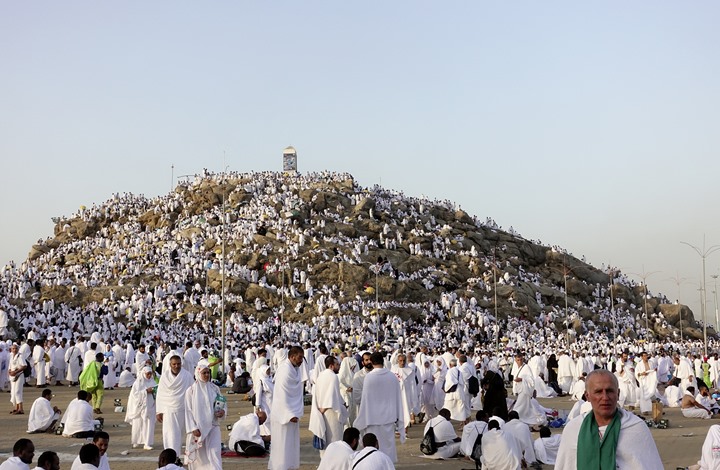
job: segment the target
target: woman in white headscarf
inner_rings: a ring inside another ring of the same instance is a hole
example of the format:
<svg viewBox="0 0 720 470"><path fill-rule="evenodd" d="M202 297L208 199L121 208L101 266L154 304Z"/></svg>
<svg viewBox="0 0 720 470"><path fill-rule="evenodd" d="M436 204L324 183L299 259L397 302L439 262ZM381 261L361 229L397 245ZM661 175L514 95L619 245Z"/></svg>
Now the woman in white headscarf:
<svg viewBox="0 0 720 470"><path fill-rule="evenodd" d="M433 367L429 358L425 357L425 359L418 371L420 386L420 392L421 414L423 417L427 416L428 420L435 417L438 412L435 407L435 379L433 375Z"/></svg>
<svg viewBox="0 0 720 470"><path fill-rule="evenodd" d="M253 386L255 393L255 407L265 412L268 417L263 425L261 425L261 435L270 435L270 412L272 404L272 400L274 389L274 384L270 375L270 367L267 365L261 365L256 375L257 380Z"/></svg>
<svg viewBox="0 0 720 470"><path fill-rule="evenodd" d="M129 396L126 414L125 421L131 425L131 443L134 448L144 446L144 450L152 450L154 442L155 422L156 418L155 391L156 383L153 377L153 373L151 367L145 367L140 372L131 389Z"/></svg>
<svg viewBox="0 0 720 470"><path fill-rule="evenodd" d="M209 469L222 470L221 451L221 434L219 424L219 419L224 417L227 411L226 401L219 388L211 382L211 373L207 359L201 359L195 370L196 381L188 390L185 397L185 413L187 436L185 462L190 470L205 470Z"/></svg>
<svg viewBox="0 0 720 470"><path fill-rule="evenodd" d="M445 397L444 386L448 368L444 358L438 355L435 359L435 371L433 372L434 384L433 394L435 407L437 411L436 412L443 408Z"/></svg>

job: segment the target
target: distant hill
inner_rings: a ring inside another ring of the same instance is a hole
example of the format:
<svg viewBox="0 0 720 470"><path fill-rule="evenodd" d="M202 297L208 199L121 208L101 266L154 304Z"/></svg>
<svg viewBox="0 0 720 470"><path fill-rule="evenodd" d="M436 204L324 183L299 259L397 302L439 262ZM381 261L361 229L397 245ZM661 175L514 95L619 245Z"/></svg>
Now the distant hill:
<svg viewBox="0 0 720 470"><path fill-rule="evenodd" d="M226 313L264 318L285 307L285 320L307 321L314 315L344 313L367 314L375 308L376 293L382 312L422 321L429 316L444 322L470 311L483 313L486 317L540 319L564 335L565 312L576 335L595 330L636 338L644 324L644 289L615 271L612 289L610 275L556 248L551 248L499 229L491 219L478 220L450 202L413 198L382 187L360 188L349 174L230 173L201 175L161 197L151 199L125 193L57 220L53 236L32 248L26 263L33 267L28 289L23 296L81 307L93 302L135 313L139 300L151 292L169 299L148 309L148 314L169 313L182 318L202 312L216 316L222 280L223 239L226 267ZM647 301L650 328L658 337L677 336L681 312L686 337L702 337L691 310L650 295ZM10 298L5 278L2 294L15 305L22 306L23 300Z"/></svg>

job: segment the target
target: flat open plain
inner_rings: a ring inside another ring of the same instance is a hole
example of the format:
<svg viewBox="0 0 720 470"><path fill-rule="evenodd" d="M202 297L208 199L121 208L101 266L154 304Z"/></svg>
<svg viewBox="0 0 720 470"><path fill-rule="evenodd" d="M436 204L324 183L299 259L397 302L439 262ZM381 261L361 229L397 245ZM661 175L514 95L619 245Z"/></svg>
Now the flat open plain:
<svg viewBox="0 0 720 470"><path fill-rule="evenodd" d="M26 415L10 415L9 393L1 393L0 397L5 399L0 418L0 460L4 461L11 453L14 442L21 437L32 438L36 448L34 466L40 453L46 450L53 450L60 455L61 469L68 470L83 441L46 434L27 435L27 417L32 403L40 394L40 390L27 385L24 394ZM665 469L674 469L697 463L708 427L713 424L720 424L720 420L692 420L682 417L679 408L665 410L665 417L670 420L670 427L664 430L652 429ZM124 405L127 401L128 389L106 390L103 408L105 421L105 430L112 436L108 452L112 470L156 469L157 457L162 448L161 425L157 424L155 436L155 450L149 451L130 448L130 427L123 421L125 413L113 413L113 399L121 398ZM465 460L438 461L420 458L419 445L423 426L413 426L404 445L398 444L399 461L396 467L400 469L474 469L474 464ZM320 455L311 447L311 433L307 429L309 410L306 406L305 415L301 422L301 468L305 470L316 469ZM233 423L240 416L251 412L252 408L249 402L240 400L240 395L228 395L229 415L223 424L223 440L227 441L228 432L224 425ZM256 459L228 458L223 461L224 468L238 468L258 470L267 468L267 459ZM69 402L77 393L78 387L57 386L52 388L54 392L53 404L64 410ZM547 407L569 410L573 403L566 398L539 399Z"/></svg>

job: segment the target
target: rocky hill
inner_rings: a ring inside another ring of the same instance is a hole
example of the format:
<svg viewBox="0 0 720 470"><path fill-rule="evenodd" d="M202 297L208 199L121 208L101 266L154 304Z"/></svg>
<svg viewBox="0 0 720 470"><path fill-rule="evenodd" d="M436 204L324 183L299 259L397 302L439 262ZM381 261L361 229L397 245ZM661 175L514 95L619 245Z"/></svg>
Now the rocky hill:
<svg viewBox="0 0 720 470"><path fill-rule="evenodd" d="M448 201L433 201L411 197L379 187L362 188L347 174L230 173L201 175L164 196L150 199L132 194L117 195L105 202L58 219L53 236L32 248L24 269L16 270L32 288L14 295L18 288L6 275L3 280L3 296L20 309L29 297L81 308L92 303L121 306L124 312L137 311L136 301L150 293L166 300L144 308L147 314L170 311L181 318L192 313L218 314L218 299L225 277L226 311L246 316L266 317L284 308L286 320L307 321L312 315L344 313L366 314L378 301L381 311L421 320L431 312L446 312L440 319L445 321L474 309L502 319L518 317L547 324L564 333L566 319L577 335L594 329L630 337L643 336L644 289L617 272L596 268L555 247L544 246L498 228L491 219L479 220ZM658 337L677 336L681 317L685 337L702 337L692 312L686 306L672 305L650 293L647 303L650 331Z"/></svg>

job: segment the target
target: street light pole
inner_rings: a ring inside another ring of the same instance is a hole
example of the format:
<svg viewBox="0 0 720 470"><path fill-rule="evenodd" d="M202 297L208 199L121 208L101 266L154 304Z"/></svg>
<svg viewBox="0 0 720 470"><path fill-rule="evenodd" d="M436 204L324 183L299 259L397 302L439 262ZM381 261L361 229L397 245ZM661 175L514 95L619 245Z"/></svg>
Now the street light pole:
<svg viewBox="0 0 720 470"><path fill-rule="evenodd" d="M679 307L679 316L680 334L680 338L681 344L683 340L682 317L682 305L680 301L681 294L680 285L689 278L681 278L677 272L675 277L669 279L675 281L678 291L677 303Z"/></svg>
<svg viewBox="0 0 720 470"><path fill-rule="evenodd" d="M221 332L222 366L222 372L225 373L225 353L226 349L225 340L225 249L226 227L226 212L225 189L223 186L222 191L222 238L221 273Z"/></svg>
<svg viewBox="0 0 720 470"><path fill-rule="evenodd" d="M643 274L637 273L628 273L630 274L634 274L638 276L643 280L644 292L644 304L645 326L645 340L647 343L649 332L649 319L647 309L647 296L648 298L647 281L646 283L647 278L656 273L658 273L661 271L655 271L646 273L643 265Z"/></svg>
<svg viewBox="0 0 720 470"><path fill-rule="evenodd" d="M496 352L496 358L499 354L499 338L500 330L498 312L497 286L496 263L496 251L497 245L493 249L493 266L492 264L493 277L494 287L493 285L494 299L494 306L496 333Z"/></svg>
<svg viewBox="0 0 720 470"><path fill-rule="evenodd" d="M375 270L375 296L376 316L377 320L376 335L376 349L379 345L379 336L380 322L379 303L378 280L379 269L379 265L376 265Z"/></svg>
<svg viewBox="0 0 720 470"><path fill-rule="evenodd" d="M715 312L715 321L714 328L717 334L719 321L718 318L718 306L717 285L717 280L719 276L716 274L711 276L714 280L714 289L713 294L714 292Z"/></svg>
<svg viewBox="0 0 720 470"><path fill-rule="evenodd" d="M703 246L702 250L698 247L682 241L680 243L684 244L692 248L702 259L702 276L701 288L702 292L701 305L703 320L704 355L707 356L707 329L706 306L706 258L711 254L720 249L720 245L713 245L705 249L705 236L703 236Z"/></svg>

